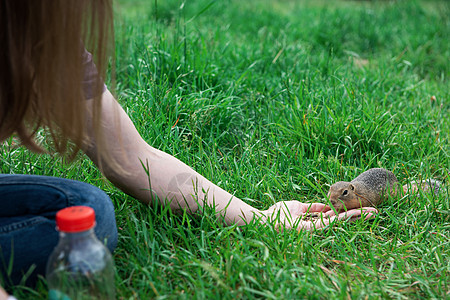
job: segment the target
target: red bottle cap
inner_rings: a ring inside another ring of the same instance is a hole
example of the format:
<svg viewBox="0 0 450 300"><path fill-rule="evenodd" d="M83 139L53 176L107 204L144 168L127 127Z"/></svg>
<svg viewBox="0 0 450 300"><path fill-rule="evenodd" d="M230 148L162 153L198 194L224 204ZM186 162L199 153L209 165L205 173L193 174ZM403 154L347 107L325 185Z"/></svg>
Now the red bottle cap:
<svg viewBox="0 0 450 300"><path fill-rule="evenodd" d="M94 210L90 207L84 206L71 206L73 207L68 207L57 212L56 217L56 222L57 226L60 231L72 233L77 232L85 231L90 229L94 227L95 223L95 214Z"/></svg>

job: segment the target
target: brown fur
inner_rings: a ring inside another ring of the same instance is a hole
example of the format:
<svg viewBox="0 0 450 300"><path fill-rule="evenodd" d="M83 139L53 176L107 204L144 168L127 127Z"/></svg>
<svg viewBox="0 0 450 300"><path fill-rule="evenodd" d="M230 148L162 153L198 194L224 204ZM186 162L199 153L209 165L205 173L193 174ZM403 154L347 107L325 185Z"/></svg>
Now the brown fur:
<svg viewBox="0 0 450 300"><path fill-rule="evenodd" d="M373 168L364 172L350 182L339 181L331 186L328 195L332 205L337 211L347 210L360 207L365 207L369 206L374 207L378 205L390 195L395 196L397 192L398 184L398 180L392 172L381 168Z"/></svg>

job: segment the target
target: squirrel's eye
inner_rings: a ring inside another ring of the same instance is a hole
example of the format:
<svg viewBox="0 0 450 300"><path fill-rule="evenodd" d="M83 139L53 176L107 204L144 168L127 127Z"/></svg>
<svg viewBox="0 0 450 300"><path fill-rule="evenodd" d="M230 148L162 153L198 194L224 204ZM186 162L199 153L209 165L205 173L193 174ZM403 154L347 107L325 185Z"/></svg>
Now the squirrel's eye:
<svg viewBox="0 0 450 300"><path fill-rule="evenodd" d="M346 190L344 190L342 194L342 195L346 196L344 195L347 195L348 191Z"/></svg>

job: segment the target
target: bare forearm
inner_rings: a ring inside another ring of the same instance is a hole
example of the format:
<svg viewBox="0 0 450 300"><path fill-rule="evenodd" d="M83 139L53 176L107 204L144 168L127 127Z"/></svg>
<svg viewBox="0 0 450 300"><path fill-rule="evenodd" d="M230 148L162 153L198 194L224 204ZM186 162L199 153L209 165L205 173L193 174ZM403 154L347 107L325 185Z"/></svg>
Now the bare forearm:
<svg viewBox="0 0 450 300"><path fill-rule="evenodd" d="M85 148L89 157L96 163L101 166L106 177L114 184L125 192L145 203L157 201L165 205L169 205L173 211L186 209L194 214L202 206L207 205L215 208L217 214L224 217L227 224L237 224L242 225L251 220L256 209L217 186L196 172L191 168L176 158L152 147L143 140L129 118L107 90L103 96L102 120L107 138L105 149L120 167L116 168L110 160L102 159L95 144Z"/></svg>
<svg viewBox="0 0 450 300"><path fill-rule="evenodd" d="M222 189L208 180L188 166L179 160L172 156L149 146L145 145L143 150L139 152L139 163L134 165L134 169L133 173L138 174L133 182L130 182L124 190L138 199L144 202L156 201L155 194L159 202L170 206L173 211L183 210L186 209L192 213L196 212L199 208L205 206L214 207L216 213L224 218L227 224L236 224L243 225L251 220L255 209L241 200ZM154 194L150 194L150 189ZM145 189L141 188L145 185Z"/></svg>

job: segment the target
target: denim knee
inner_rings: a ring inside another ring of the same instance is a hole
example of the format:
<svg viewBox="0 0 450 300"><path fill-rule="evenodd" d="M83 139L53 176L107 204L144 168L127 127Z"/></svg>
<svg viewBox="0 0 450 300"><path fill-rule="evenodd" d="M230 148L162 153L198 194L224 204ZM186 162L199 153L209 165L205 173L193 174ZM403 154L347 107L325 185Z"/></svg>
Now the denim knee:
<svg viewBox="0 0 450 300"><path fill-rule="evenodd" d="M55 218L56 212L69 206L80 205L90 206L94 209L96 216L96 226L94 230L98 238L107 245L111 252L115 249L117 242L117 230L113 205L107 194L96 187L83 182L53 177L29 175L0 175L0 273L3 278L10 277L13 284L17 284L30 267L34 269L26 283L31 283L36 280L38 274L44 275L46 260L58 241L58 234L56 230ZM11 273L7 271L8 261L13 260Z"/></svg>
<svg viewBox="0 0 450 300"><path fill-rule="evenodd" d="M96 187L97 190L96 195L96 199L95 204L91 206L96 212L96 225L94 230L98 238L103 242L104 242L110 251L113 252L117 245L118 239L118 234L116 222L115 215L114 207L111 200L107 194Z"/></svg>
<svg viewBox="0 0 450 300"><path fill-rule="evenodd" d="M115 217L114 207L110 198L105 192L94 186L81 182L77 182L79 190L77 200L73 199L69 206L79 205L83 205L91 207L94 209L96 217L96 225L94 230L98 239L105 243L105 244L112 253L117 245L118 235Z"/></svg>

